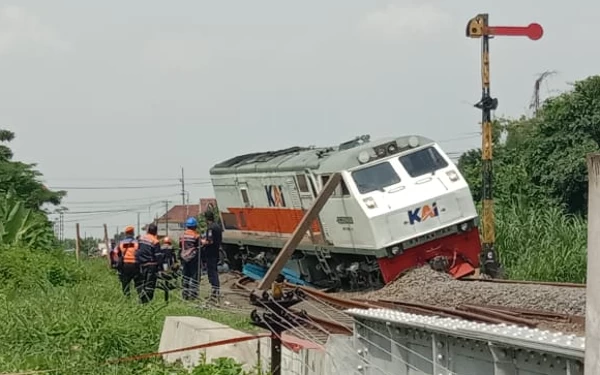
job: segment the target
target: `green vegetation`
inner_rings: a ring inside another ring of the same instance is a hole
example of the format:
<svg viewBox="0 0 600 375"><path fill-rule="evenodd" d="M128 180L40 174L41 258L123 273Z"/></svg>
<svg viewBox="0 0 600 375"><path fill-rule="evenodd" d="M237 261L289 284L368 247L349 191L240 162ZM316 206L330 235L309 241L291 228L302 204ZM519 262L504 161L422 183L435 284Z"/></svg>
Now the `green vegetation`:
<svg viewBox="0 0 600 375"><path fill-rule="evenodd" d="M599 151L600 139L600 76L594 76L574 84L573 90L547 100L534 117L514 120L502 119L494 123L494 194L497 223L496 239L499 256L510 278L517 279L572 282L584 282L586 269L586 249L587 177L586 154ZM467 151L459 160L459 167L469 182L476 202L481 202L481 149Z"/></svg>
<svg viewBox="0 0 600 375"><path fill-rule="evenodd" d="M0 318L0 372L59 369L59 374L136 374L142 371L146 374L180 374L187 373L173 366L161 364L160 359L144 360L116 365L106 364L107 360L157 351L164 318L170 315L195 315L218 321L238 329L247 331L251 329L247 317L208 310L201 310L175 300L167 305L162 299L162 292L157 290L157 298L147 306L140 305L135 297L128 299L122 296L116 275L108 269L104 260L86 260L78 264L73 257L59 251L41 252L18 248L5 248L0 251L4 261L0 264L0 297L1 301ZM216 364L201 365L195 370L194 374L242 374L240 367L231 361L224 360Z"/></svg>

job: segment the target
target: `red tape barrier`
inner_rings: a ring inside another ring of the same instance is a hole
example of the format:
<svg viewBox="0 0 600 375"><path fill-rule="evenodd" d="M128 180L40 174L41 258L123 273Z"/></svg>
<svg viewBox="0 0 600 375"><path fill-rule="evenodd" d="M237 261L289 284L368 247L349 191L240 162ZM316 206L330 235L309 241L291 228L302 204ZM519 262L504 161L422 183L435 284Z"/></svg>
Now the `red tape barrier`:
<svg viewBox="0 0 600 375"><path fill-rule="evenodd" d="M112 364L133 361L155 357L173 353L206 348L229 344L247 341L267 337L271 337L271 334L264 334L260 335L256 335L236 337L234 338L216 341L187 347L160 352L143 354L140 355L110 360L106 363Z"/></svg>

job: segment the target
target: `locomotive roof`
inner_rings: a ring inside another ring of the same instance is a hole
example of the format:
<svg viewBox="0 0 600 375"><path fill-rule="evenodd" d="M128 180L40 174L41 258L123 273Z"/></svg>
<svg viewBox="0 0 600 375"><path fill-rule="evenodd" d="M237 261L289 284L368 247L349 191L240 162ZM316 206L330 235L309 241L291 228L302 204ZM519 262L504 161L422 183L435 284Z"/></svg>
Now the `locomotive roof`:
<svg viewBox="0 0 600 375"><path fill-rule="evenodd" d="M371 152L374 147L394 141L402 148L407 145L409 138L416 137L421 145L433 143L431 139L417 135L408 135L399 137L391 137L370 141L368 136L363 136L336 146L326 147L301 147L297 146L273 151L251 153L237 156L214 165L210 170L210 175L223 174L258 173L267 172L302 171L306 169L316 170L318 174L335 172L359 166L358 155L365 150Z"/></svg>

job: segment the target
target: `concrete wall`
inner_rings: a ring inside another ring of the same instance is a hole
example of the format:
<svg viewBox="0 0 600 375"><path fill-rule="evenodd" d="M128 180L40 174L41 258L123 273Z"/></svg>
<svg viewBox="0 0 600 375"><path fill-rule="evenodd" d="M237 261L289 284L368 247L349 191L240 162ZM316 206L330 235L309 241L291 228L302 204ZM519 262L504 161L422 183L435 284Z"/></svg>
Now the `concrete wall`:
<svg viewBox="0 0 600 375"><path fill-rule="evenodd" d="M173 222L168 222L168 236L175 240L177 240L183 234L184 230L183 225L179 223ZM167 226L166 222L158 222L157 225L157 234L160 236L165 236L167 232Z"/></svg>
<svg viewBox="0 0 600 375"><path fill-rule="evenodd" d="M159 347L159 351L165 351L248 335L247 333L235 330L227 326L205 319L197 317L179 317L175 316L165 318ZM163 359L168 362L181 361L183 365L189 368L199 364L202 359L202 355L206 355L206 361L209 362L220 357L230 357L243 364L244 369L249 370L260 367L265 371L270 370L270 338L263 338L254 340L208 348L163 355ZM324 351L314 346L309 349L301 349L297 353L283 346L281 375L319 375L328 373L323 371ZM288 336L284 333L282 337L287 341ZM291 338L289 340L297 343L300 341Z"/></svg>

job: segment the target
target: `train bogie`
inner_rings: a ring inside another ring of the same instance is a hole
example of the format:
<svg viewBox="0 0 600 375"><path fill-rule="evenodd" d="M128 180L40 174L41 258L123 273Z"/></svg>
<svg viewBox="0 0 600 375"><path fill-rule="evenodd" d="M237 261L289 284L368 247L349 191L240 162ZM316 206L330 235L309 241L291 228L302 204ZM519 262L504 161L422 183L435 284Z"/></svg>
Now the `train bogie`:
<svg viewBox="0 0 600 375"><path fill-rule="evenodd" d="M304 236L286 267L311 284L343 283L357 288L389 282L408 269L426 263L459 277L472 272L479 264L480 246L476 212L469 188L456 167L435 142L420 136L401 137L374 142L364 136L336 147L318 148L296 148L239 156L219 164L211 169L211 176L224 227L223 242L233 263L239 266L246 263L268 266L294 231L305 213L333 173L341 173L342 180Z"/></svg>

